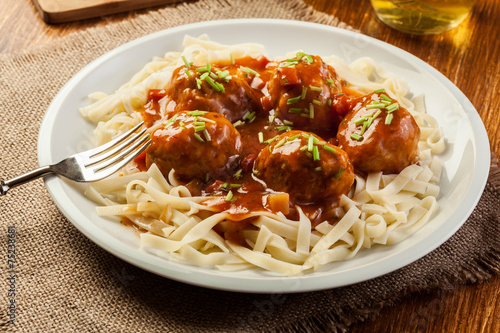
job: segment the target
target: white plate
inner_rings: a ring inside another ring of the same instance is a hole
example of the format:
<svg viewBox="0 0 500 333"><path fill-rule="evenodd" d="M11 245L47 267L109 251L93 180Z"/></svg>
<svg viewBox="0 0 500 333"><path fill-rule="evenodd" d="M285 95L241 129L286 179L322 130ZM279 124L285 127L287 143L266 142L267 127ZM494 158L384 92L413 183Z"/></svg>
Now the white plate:
<svg viewBox="0 0 500 333"><path fill-rule="evenodd" d="M57 177L46 178L46 185L53 199L63 213L81 232L98 245L123 260L156 274L187 283L217 289L246 292L299 292L338 287L374 278L402 267L422 257L447 240L466 220L479 200L487 180L489 169L490 150L487 135L480 118L472 105L459 89L435 69L414 56L393 46L359 34L322 25L286 20L247 19L204 22L174 28L152 34L118 47L85 67L64 86L52 102L43 121L39 135L38 154L40 166L56 162L70 154L90 148L90 136L94 127L79 116L78 108L86 103L86 96L93 91L113 92L154 56L161 55L168 51L181 49L183 37L187 34L195 36L206 33L215 41L231 44L246 42L256 42L265 45L269 58L299 49L322 56L337 55L349 63L359 57L370 56L384 67L407 80L414 94L425 93L428 110L437 120L444 131L448 144L447 150L441 157L444 163L444 172L441 184L442 191L438 201L440 210L425 227L403 242L394 246L380 246L362 251L354 258L346 262L334 263L315 273L296 277L280 277L254 270L229 273L172 262L138 250L138 237L132 230L115 221L98 217L95 213L95 205L82 195L83 185L64 181Z"/></svg>

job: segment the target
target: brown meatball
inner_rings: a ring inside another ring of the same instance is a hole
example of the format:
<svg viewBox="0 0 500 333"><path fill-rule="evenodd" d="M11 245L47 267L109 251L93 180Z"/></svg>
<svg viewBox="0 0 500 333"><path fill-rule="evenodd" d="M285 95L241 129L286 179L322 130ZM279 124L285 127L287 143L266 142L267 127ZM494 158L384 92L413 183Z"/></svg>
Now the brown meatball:
<svg viewBox="0 0 500 333"><path fill-rule="evenodd" d="M356 171L367 173L371 172L398 173L410 164L415 163L417 159L420 130L414 119L408 111L384 93L372 93L358 99L358 104L346 116L340 124L337 135L338 144L348 155Z"/></svg>
<svg viewBox="0 0 500 333"><path fill-rule="evenodd" d="M319 56L311 56L299 52L294 62L292 58L280 62L274 71L268 84L268 89L272 105L274 105L277 118L293 122L295 128L310 131L326 131L335 130L341 120L342 116L336 113L332 106L332 101L336 95L342 92L340 80L334 68L324 63Z"/></svg>
<svg viewBox="0 0 500 333"><path fill-rule="evenodd" d="M223 174L228 166L241 151L241 139L239 133L231 123L220 114L203 111L184 111L163 122L163 126L154 131L151 144L146 151L146 164L148 168L154 162L165 176L174 168L177 177L183 180L204 179L208 174L215 178Z"/></svg>
<svg viewBox="0 0 500 333"><path fill-rule="evenodd" d="M175 113L186 110L205 110L222 114L232 123L243 118L246 113L258 112L263 108L260 99L263 94L261 91L252 88L237 65L220 68L215 66L199 67L191 65L189 69L184 66L177 68L174 72L171 81L167 90L167 95L169 99L167 107L167 113L170 117ZM217 85L217 89L212 84Z"/></svg>
<svg viewBox="0 0 500 333"><path fill-rule="evenodd" d="M273 190L287 192L296 203L307 203L319 201L328 198L337 198L348 192L352 185L354 180L353 168L346 153L337 147L325 142L319 137L311 133L294 130L283 134L262 150L256 158L254 168L258 176ZM310 146L309 137L314 139ZM313 149L309 150L312 145Z"/></svg>

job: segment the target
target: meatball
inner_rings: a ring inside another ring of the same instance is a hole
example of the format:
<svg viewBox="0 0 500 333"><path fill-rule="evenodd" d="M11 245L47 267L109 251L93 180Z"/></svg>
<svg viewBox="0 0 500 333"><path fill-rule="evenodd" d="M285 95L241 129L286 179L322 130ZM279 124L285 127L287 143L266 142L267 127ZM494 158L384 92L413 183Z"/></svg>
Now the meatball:
<svg viewBox="0 0 500 333"><path fill-rule="evenodd" d="M312 56L298 52L296 58L285 60L279 63L272 75L268 84L268 90L272 105L274 105L277 118L293 122L294 128L309 131L328 131L335 130L341 120L342 115L336 113L332 105L335 96L343 92L340 80L334 68L324 63L320 56Z"/></svg>
<svg viewBox="0 0 500 333"><path fill-rule="evenodd" d="M241 137L233 125L221 115L217 113L202 111L184 111L178 113L168 120L163 121L162 126L153 132L151 144L146 151L146 164L148 168L154 162L165 176L174 168L177 177L182 180L203 179L209 174L213 179L224 174L229 166L241 151Z"/></svg>
<svg viewBox="0 0 500 333"><path fill-rule="evenodd" d="M367 173L371 172L398 173L410 164L415 163L417 159L420 130L412 115L394 100L382 92L365 95L358 99L358 104L348 113L339 126L337 137L339 147L346 151L356 171Z"/></svg>
<svg viewBox="0 0 500 333"><path fill-rule="evenodd" d="M243 118L247 113L258 112L262 109L261 98L264 94L259 90L253 89L242 73L238 66L230 66L222 68L207 65L206 67L198 67L191 65L188 69L184 66L177 68L174 72L170 83L167 90L167 95L169 100L167 106L167 113L170 117L175 113L185 110L205 110L222 114L232 123Z"/></svg>
<svg viewBox="0 0 500 333"><path fill-rule="evenodd" d="M255 160L254 169L258 177L264 181L268 187L276 191L281 191L289 193L291 199L298 203L308 203L320 201L327 198L337 198L349 191L354 181L353 168L346 153L337 147L327 143L315 134L293 130L281 135L267 147L263 148Z"/></svg>

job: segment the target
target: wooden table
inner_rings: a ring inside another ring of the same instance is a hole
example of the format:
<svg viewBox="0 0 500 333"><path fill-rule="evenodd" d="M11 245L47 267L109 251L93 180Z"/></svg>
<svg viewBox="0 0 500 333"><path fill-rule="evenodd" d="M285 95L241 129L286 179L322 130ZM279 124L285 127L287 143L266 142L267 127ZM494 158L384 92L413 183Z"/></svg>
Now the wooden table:
<svg viewBox="0 0 500 333"><path fill-rule="evenodd" d="M387 42L410 52L438 69L462 90L475 106L484 122L490 139L491 149L500 157L500 132L496 130L500 122L500 43L498 39L498 21L500 17L500 6L496 5L497 0L478 0L471 16L457 28L447 33L431 36L413 36L401 33L384 25L376 18L368 0L349 1L335 0L303 0L318 10L335 15L341 20L368 35ZM500 275L488 281L478 285L458 286L452 290L439 290L424 294L415 294L395 301L394 305L384 308L375 320L355 325L350 332L500 332ZM71 23L51 26L44 23L30 0L2 0L0 4L0 53L16 53L36 45L40 45L81 29L98 26L131 18L141 12L128 13Z"/></svg>

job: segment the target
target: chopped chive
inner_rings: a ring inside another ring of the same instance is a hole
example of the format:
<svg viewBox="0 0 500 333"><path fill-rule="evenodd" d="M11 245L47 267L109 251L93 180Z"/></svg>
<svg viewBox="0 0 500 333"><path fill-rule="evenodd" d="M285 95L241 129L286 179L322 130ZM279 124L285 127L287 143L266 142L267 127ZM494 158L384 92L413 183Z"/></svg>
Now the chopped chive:
<svg viewBox="0 0 500 333"><path fill-rule="evenodd" d="M209 111L193 110L195 111L190 111L187 113L191 116L198 116L206 114Z"/></svg>
<svg viewBox="0 0 500 333"><path fill-rule="evenodd" d="M269 139L265 141L264 142L264 143L268 144L276 140L277 138L278 140L279 135L278 135L274 136L275 137Z"/></svg>
<svg viewBox="0 0 500 333"><path fill-rule="evenodd" d="M314 117L314 106L311 102L309 112L309 116L312 120Z"/></svg>
<svg viewBox="0 0 500 333"><path fill-rule="evenodd" d="M322 169L322 167L316 167L314 170L317 172L321 171Z"/></svg>
<svg viewBox="0 0 500 333"><path fill-rule="evenodd" d="M385 92L385 89L383 88L373 91L376 93L380 93Z"/></svg>
<svg viewBox="0 0 500 333"><path fill-rule="evenodd" d="M322 87L314 86L310 85L312 86L309 86L310 89L314 91L322 92L323 91Z"/></svg>
<svg viewBox="0 0 500 333"><path fill-rule="evenodd" d="M201 87L202 81L198 78L196 78L197 88L200 89L201 89Z"/></svg>
<svg viewBox="0 0 500 333"><path fill-rule="evenodd" d="M269 118L269 123L273 123L275 119L276 116L274 115L270 115Z"/></svg>
<svg viewBox="0 0 500 333"><path fill-rule="evenodd" d="M308 139L308 151L312 151L313 150L314 138L311 134Z"/></svg>
<svg viewBox="0 0 500 333"><path fill-rule="evenodd" d="M205 72L209 73L211 69L211 67L209 63L206 63L208 64L204 67L197 68L197 71L200 72Z"/></svg>
<svg viewBox="0 0 500 333"><path fill-rule="evenodd" d="M218 77L215 73L211 72L210 74L210 78L211 76L214 80L218 79Z"/></svg>
<svg viewBox="0 0 500 333"><path fill-rule="evenodd" d="M203 126L206 124L204 122L196 121L195 122L194 120L193 125L198 126Z"/></svg>
<svg viewBox="0 0 500 333"><path fill-rule="evenodd" d="M398 103L395 103L388 105L386 108L388 112L392 112L398 109L399 108L399 104Z"/></svg>
<svg viewBox="0 0 500 333"><path fill-rule="evenodd" d="M385 104L378 102L379 103L375 102L373 102L365 107L367 108L366 109L384 108L386 107Z"/></svg>
<svg viewBox="0 0 500 333"><path fill-rule="evenodd" d="M191 63L187 61L188 60L184 57L186 56L183 56L181 57L184 63L186 68L190 68L193 63L191 61Z"/></svg>
<svg viewBox="0 0 500 333"><path fill-rule="evenodd" d="M313 98L312 103L316 105L321 105L322 104L321 101L317 100L318 99L314 99Z"/></svg>
<svg viewBox="0 0 500 333"><path fill-rule="evenodd" d="M297 134L293 136L288 138L289 141L292 141L301 136L300 134Z"/></svg>
<svg viewBox="0 0 500 333"><path fill-rule="evenodd" d="M231 51L230 56L231 64L234 65L235 63L234 55Z"/></svg>
<svg viewBox="0 0 500 333"><path fill-rule="evenodd" d="M221 88L215 84L215 83L211 77L209 76L207 76L204 78L207 83L209 83L209 84L213 89L217 91L221 91Z"/></svg>
<svg viewBox="0 0 500 333"><path fill-rule="evenodd" d="M372 117L368 118L368 119L366 123L366 128L370 127L372 123L375 118L376 117Z"/></svg>
<svg viewBox="0 0 500 333"><path fill-rule="evenodd" d="M290 113L301 113L303 109L301 108L289 108L288 111Z"/></svg>
<svg viewBox="0 0 500 333"><path fill-rule="evenodd" d="M225 183L221 185L222 190L223 189L227 189L229 185L228 183Z"/></svg>
<svg viewBox="0 0 500 333"><path fill-rule="evenodd" d="M345 169L341 168L340 168L338 172L336 173L335 178L339 179L339 177L340 179L343 173L344 173Z"/></svg>
<svg viewBox="0 0 500 333"><path fill-rule="evenodd" d="M220 78L224 78L228 76L229 75L229 71L227 70L223 70L225 71L221 71L217 72L218 77Z"/></svg>
<svg viewBox="0 0 500 333"><path fill-rule="evenodd" d="M258 170L254 170L252 171L254 175L258 175L259 174Z"/></svg>
<svg viewBox="0 0 500 333"><path fill-rule="evenodd" d="M307 93L307 89L304 85L302 88L302 92L300 97L301 99L305 99Z"/></svg>
<svg viewBox="0 0 500 333"><path fill-rule="evenodd" d="M209 179L209 173L206 173L205 178L205 183L208 183Z"/></svg>
<svg viewBox="0 0 500 333"><path fill-rule="evenodd" d="M386 116L385 121L385 123L386 125L390 125L392 121L393 117L393 115L394 114L390 113Z"/></svg>
<svg viewBox="0 0 500 333"><path fill-rule="evenodd" d="M287 105L293 104L297 102L301 99L301 96L296 96L298 97L289 98L287 101Z"/></svg>
<svg viewBox="0 0 500 333"><path fill-rule="evenodd" d="M300 135L307 139L309 139L310 135L306 133L300 133Z"/></svg>
<svg viewBox="0 0 500 333"><path fill-rule="evenodd" d="M301 113L300 116L306 118L310 118L310 114L308 113ZM307 111L307 109L303 109L306 111Z"/></svg>
<svg viewBox="0 0 500 333"><path fill-rule="evenodd" d="M214 120L199 116L198 118L197 116L198 120L200 120L206 122L208 122L213 124L217 123Z"/></svg>
<svg viewBox="0 0 500 333"><path fill-rule="evenodd" d="M313 149L313 160L316 161L320 160L319 152L318 147L319 146L314 146Z"/></svg>
<svg viewBox="0 0 500 333"><path fill-rule="evenodd" d="M200 77L201 80L203 80L210 74L207 72L205 73L203 73Z"/></svg>
<svg viewBox="0 0 500 333"><path fill-rule="evenodd" d="M283 119L283 123L286 125L293 126L293 122L285 119L284 121Z"/></svg>
<svg viewBox="0 0 500 333"><path fill-rule="evenodd" d="M233 199L233 195L232 191L229 191L225 199L225 201L229 202Z"/></svg>
<svg viewBox="0 0 500 333"><path fill-rule="evenodd" d="M185 69L185 74L190 78L192 78L192 74L190 73L188 69Z"/></svg>
<svg viewBox="0 0 500 333"><path fill-rule="evenodd" d="M240 178L242 173L242 169L239 169L234 175L235 178L238 179Z"/></svg>
<svg viewBox="0 0 500 333"><path fill-rule="evenodd" d="M211 141L211 137L208 131L206 130L208 129L204 129L203 132L203 133L205 137L206 141Z"/></svg>
<svg viewBox="0 0 500 333"><path fill-rule="evenodd" d="M306 145L303 146L298 150L303 151L307 150L308 146Z"/></svg>
<svg viewBox="0 0 500 333"><path fill-rule="evenodd" d="M332 106L332 101L329 97L327 100L327 106L330 107Z"/></svg>
<svg viewBox="0 0 500 333"><path fill-rule="evenodd" d="M376 112L375 113L372 117L372 119L374 119L378 117L381 113L381 111L379 110Z"/></svg>
<svg viewBox="0 0 500 333"><path fill-rule="evenodd" d="M313 59L311 55L307 55L305 56L306 58L308 63L311 64L313 63Z"/></svg>
<svg viewBox="0 0 500 333"><path fill-rule="evenodd" d="M280 147L284 145L286 141L286 139L284 138L280 140L274 147L275 149Z"/></svg>
<svg viewBox="0 0 500 333"><path fill-rule="evenodd" d="M363 139L363 136L360 135L355 133L352 133L350 136L351 138L355 140L360 141Z"/></svg>
<svg viewBox="0 0 500 333"><path fill-rule="evenodd" d="M345 95L345 93L338 93L340 94L335 94L334 97L337 97Z"/></svg>
<svg viewBox="0 0 500 333"><path fill-rule="evenodd" d="M258 133L259 142L262 143L264 141L263 138L263 133L261 132Z"/></svg>
<svg viewBox="0 0 500 333"><path fill-rule="evenodd" d="M242 66L241 68L240 66L240 69L249 74L251 74L257 77L258 77L261 75L254 70L248 67L246 67Z"/></svg>
<svg viewBox="0 0 500 333"><path fill-rule="evenodd" d="M288 126L280 126L276 127L277 130L282 131L288 131L292 129L292 127Z"/></svg>
<svg viewBox="0 0 500 333"><path fill-rule="evenodd" d="M330 84L332 87L334 85L334 81L331 79L326 79L326 82ZM336 94L335 96L337 96Z"/></svg>
<svg viewBox="0 0 500 333"><path fill-rule="evenodd" d="M380 97L387 101L392 102L392 99L387 96L388 95L382 94L381 93Z"/></svg>
<svg viewBox="0 0 500 333"><path fill-rule="evenodd" d="M368 121L365 121L363 124L360 134L362 136L365 132L368 126ZM371 117L370 119L372 119Z"/></svg>
<svg viewBox="0 0 500 333"><path fill-rule="evenodd" d="M238 188L242 186L242 184L232 184L234 183L230 184L230 187L233 188Z"/></svg>
<svg viewBox="0 0 500 333"><path fill-rule="evenodd" d="M246 111L246 112L242 117L243 120L246 120L249 116L251 112L250 111Z"/></svg>
<svg viewBox="0 0 500 333"><path fill-rule="evenodd" d="M251 123L256 119L256 115L255 111L253 112L249 115L248 121L249 119L249 123Z"/></svg>
<svg viewBox="0 0 500 333"><path fill-rule="evenodd" d="M233 124L234 127L237 127L244 124L245 123L240 120L239 120L234 123Z"/></svg>
<svg viewBox="0 0 500 333"><path fill-rule="evenodd" d="M336 153L336 150L333 148L325 144L324 146L323 144L323 149L324 149L332 153Z"/></svg>
<svg viewBox="0 0 500 333"><path fill-rule="evenodd" d="M307 157L312 158L313 158L313 156L310 152L306 151L305 154Z"/></svg>
<svg viewBox="0 0 500 333"><path fill-rule="evenodd" d="M179 121L179 125L182 127L185 127L185 123L181 121L180 123Z"/></svg>
<svg viewBox="0 0 500 333"><path fill-rule="evenodd" d="M201 142L205 142L203 138L197 133L192 134L194 135L197 140Z"/></svg>
<svg viewBox="0 0 500 333"><path fill-rule="evenodd" d="M365 117L361 117L357 119L352 121L352 123L357 124L355 125L359 125L366 121L368 119Z"/></svg>

